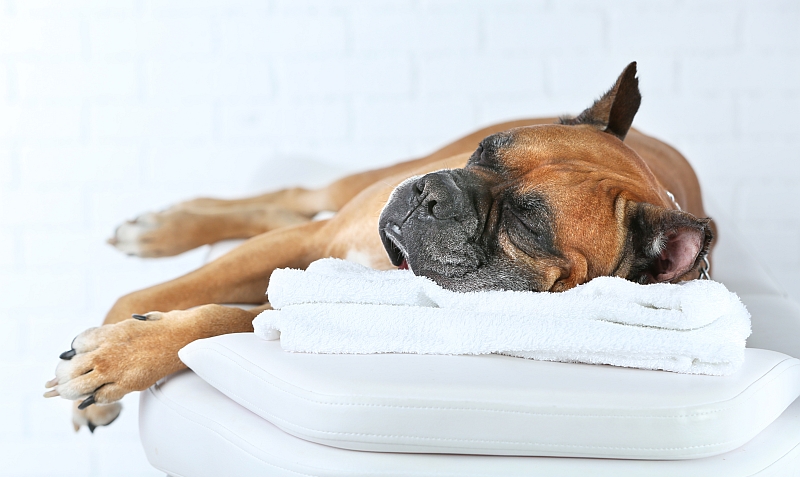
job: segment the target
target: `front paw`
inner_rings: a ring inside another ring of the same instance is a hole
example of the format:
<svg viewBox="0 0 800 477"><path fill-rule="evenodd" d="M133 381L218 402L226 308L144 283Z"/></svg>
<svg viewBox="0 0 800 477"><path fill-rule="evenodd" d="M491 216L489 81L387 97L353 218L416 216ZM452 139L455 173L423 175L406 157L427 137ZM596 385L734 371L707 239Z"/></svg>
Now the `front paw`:
<svg viewBox="0 0 800 477"><path fill-rule="evenodd" d="M169 314L153 312L113 324L87 330L76 337L73 341L71 349L61 354L55 378L45 385L51 389L45 393L45 397L60 396L77 402L73 416L73 423L77 428L85 424L91 428L110 423L119 413L121 406L117 403L126 393L147 389L159 379L183 367L176 352L187 343L186 333L181 330L176 311Z"/></svg>

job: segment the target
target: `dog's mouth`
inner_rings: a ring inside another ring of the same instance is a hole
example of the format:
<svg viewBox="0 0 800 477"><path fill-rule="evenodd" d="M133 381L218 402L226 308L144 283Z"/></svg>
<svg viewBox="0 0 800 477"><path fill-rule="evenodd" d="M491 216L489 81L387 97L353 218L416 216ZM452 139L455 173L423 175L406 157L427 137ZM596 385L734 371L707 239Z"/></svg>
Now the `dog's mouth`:
<svg viewBox="0 0 800 477"><path fill-rule="evenodd" d="M397 266L400 270L411 270L408 261L408 253L406 248L402 242L402 233L398 225L390 222L382 229L380 235L385 249L393 265Z"/></svg>

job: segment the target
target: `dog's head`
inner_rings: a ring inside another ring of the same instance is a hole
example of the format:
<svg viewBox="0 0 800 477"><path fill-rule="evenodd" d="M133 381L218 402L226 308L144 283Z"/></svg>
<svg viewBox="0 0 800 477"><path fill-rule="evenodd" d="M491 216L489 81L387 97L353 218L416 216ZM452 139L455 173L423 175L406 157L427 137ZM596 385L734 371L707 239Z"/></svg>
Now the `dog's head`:
<svg viewBox="0 0 800 477"><path fill-rule="evenodd" d="M430 278L445 288L458 291L497 289L545 291L564 291L598 276L618 276L642 283L675 281L695 270L707 252L712 237L708 221L674 209L664 190L642 159L623 142L641 102L634 62L625 69L611 89L578 117L562 120L559 124L522 127L486 137L463 169L442 170L406 180L394 190L379 219L379 234L394 266L408 266L416 274Z"/></svg>

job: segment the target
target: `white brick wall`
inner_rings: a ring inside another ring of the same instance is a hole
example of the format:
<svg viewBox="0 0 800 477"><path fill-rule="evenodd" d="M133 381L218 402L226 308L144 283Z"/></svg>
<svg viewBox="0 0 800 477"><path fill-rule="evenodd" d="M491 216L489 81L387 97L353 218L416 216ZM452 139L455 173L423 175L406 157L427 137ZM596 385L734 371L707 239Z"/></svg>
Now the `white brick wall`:
<svg viewBox="0 0 800 477"><path fill-rule="evenodd" d="M346 171L378 166L430 150L478 126L517 117L578 112L609 86L626 62L638 60L644 100L636 125L676 146L694 163L706 190L736 222L756 252L794 297L800 299L800 125L800 3L793 0L740 1L696 0L631 1L547 0L302 0L6 0L0 3L0 345L0 403L7 411L0 414L0 475L159 475L146 464L136 434L135 396L118 422L93 434L72 435L65 402L41 399L42 383L51 376L57 355L81 329L98 324L116 296L183 273L199 265L203 251L154 262L124 257L103 243L119 221L187 197L203 194L234 196L252 191L253 177L266 177L263 186L292 183L294 177L274 169L284 163L301 170L307 157Z"/></svg>

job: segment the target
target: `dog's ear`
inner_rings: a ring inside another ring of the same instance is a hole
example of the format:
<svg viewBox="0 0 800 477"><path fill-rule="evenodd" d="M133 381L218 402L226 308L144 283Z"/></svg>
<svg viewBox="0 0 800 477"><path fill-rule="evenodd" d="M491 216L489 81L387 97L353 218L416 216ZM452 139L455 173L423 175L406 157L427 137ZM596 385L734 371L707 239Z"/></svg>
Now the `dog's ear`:
<svg viewBox="0 0 800 477"><path fill-rule="evenodd" d="M623 71L612 88L607 92L590 107L574 118L562 118L560 123L570 125L587 124L592 125L623 140L626 136L641 103L641 97L636 76L636 62L632 62Z"/></svg>
<svg viewBox="0 0 800 477"><path fill-rule="evenodd" d="M629 202L627 207L628 225L628 237L625 254L628 272L626 278L641 283L673 282L697 267L707 254L713 237L709 219L700 219L686 212L668 209L645 203Z"/></svg>

